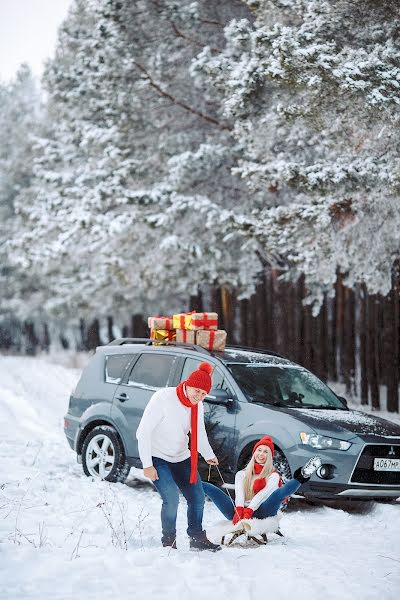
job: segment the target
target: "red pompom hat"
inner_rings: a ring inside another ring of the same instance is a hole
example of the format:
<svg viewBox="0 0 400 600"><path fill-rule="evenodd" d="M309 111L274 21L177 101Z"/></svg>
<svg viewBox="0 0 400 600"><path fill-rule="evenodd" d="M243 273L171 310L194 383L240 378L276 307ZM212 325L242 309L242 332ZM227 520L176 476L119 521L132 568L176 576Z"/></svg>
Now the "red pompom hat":
<svg viewBox="0 0 400 600"><path fill-rule="evenodd" d="M197 370L191 373L184 383L187 386L198 388L204 391L208 394L211 389L212 385L211 375L213 368L208 362L204 362L199 365Z"/></svg>
<svg viewBox="0 0 400 600"><path fill-rule="evenodd" d="M186 407L191 409L191 435L190 442L191 464L190 483L197 483L198 450L197 443L198 427L198 404L192 404L185 393L184 387L188 386L200 389L204 391L208 394L212 386L211 375L213 368L209 363L204 362L199 365L198 369L190 374L188 378L177 386L177 395L181 403Z"/></svg>
<svg viewBox="0 0 400 600"><path fill-rule="evenodd" d="M254 446L252 452L252 456L259 445L265 445L269 447L271 451L272 457L273 459L274 453L274 445L272 440L270 436L265 436L259 440Z"/></svg>

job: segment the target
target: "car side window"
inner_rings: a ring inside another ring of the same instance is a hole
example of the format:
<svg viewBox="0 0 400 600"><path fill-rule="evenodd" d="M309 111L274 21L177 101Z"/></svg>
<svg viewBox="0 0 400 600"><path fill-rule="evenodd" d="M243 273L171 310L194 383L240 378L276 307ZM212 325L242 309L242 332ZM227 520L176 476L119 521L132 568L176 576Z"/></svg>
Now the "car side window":
<svg viewBox="0 0 400 600"><path fill-rule="evenodd" d="M116 354L112 355L107 355L105 358L105 382L110 383L119 384L123 376L128 365L132 358L132 354Z"/></svg>
<svg viewBox="0 0 400 600"><path fill-rule="evenodd" d="M229 387L226 383L222 372L218 368L214 368L212 375L212 389L222 389L226 391L231 394L231 391ZM191 373L198 368L203 361L196 359L190 358L186 358L185 362L181 377L181 381L186 380Z"/></svg>
<svg viewBox="0 0 400 600"><path fill-rule="evenodd" d="M196 370L203 361L197 359L191 358L186 358L182 372L181 377L181 381L185 381L192 372Z"/></svg>
<svg viewBox="0 0 400 600"><path fill-rule="evenodd" d="M176 360L176 356L172 355L155 354L145 353L140 356L133 367L128 380L128 385L153 388L158 388L167 387L169 382L172 369Z"/></svg>
<svg viewBox="0 0 400 600"><path fill-rule="evenodd" d="M231 394L231 390L227 384L224 377L222 372L217 368L215 368L212 375L212 388L215 389L219 389L224 390Z"/></svg>

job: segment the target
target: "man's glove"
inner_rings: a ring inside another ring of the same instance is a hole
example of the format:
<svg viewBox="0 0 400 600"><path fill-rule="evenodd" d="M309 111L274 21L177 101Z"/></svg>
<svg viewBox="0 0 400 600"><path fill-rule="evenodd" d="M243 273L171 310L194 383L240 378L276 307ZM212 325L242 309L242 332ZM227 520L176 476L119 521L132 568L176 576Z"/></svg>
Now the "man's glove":
<svg viewBox="0 0 400 600"><path fill-rule="evenodd" d="M243 511L243 519L251 519L254 512L254 510L250 508L246 507Z"/></svg>
<svg viewBox="0 0 400 600"><path fill-rule="evenodd" d="M232 521L233 525L236 525L243 517L244 507L238 506L235 509L234 517L233 517Z"/></svg>

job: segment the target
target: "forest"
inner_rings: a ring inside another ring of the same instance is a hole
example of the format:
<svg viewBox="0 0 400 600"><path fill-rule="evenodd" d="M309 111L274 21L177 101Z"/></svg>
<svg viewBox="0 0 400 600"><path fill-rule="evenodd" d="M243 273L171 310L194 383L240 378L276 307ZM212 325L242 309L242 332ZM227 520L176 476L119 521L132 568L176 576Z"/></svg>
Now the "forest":
<svg viewBox="0 0 400 600"><path fill-rule="evenodd" d="M187 0L73 0L67 19L60 27L56 52L38 82L27 65L22 65L13 81L0 82L0 348L6 352L36 353L57 345L75 350L88 350L119 335L147 336L146 316L196 309L218 310L230 343L270 349L301 363L327 381L345 383L346 394L374 407L399 412L400 157L400 7L396 0L206 0L195 2Z"/></svg>

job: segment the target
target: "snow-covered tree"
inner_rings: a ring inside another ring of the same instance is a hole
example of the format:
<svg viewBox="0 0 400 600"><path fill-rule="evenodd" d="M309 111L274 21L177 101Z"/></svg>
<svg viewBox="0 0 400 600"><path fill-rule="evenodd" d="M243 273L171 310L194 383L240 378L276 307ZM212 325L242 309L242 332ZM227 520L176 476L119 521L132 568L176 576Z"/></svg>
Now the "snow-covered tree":
<svg viewBox="0 0 400 600"><path fill-rule="evenodd" d="M227 43L222 53L216 53L208 46L200 53L192 67L192 73L202 81L213 81L215 91L220 95L224 117L234 122L234 135L241 147L242 156L234 172L248 183L249 191L264 194L264 206L258 208L248 202L242 219L243 235L257 239L264 254L284 259L290 278L304 273L309 290L309 300L319 304L324 292L332 293L337 270L345 274L345 283L350 287L359 282L365 282L370 292L387 294L391 286L391 269L400 252L399 170L400 48L398 29L400 10L398 3L391 0L346 2L342 0L247 0L256 20L233 20L225 29ZM231 215L232 228L238 227L236 215Z"/></svg>
<svg viewBox="0 0 400 600"><path fill-rule="evenodd" d="M39 264L49 282L49 298L45 306L53 311L95 310L99 313L137 308L152 302L159 307L173 295L177 306L199 282L228 278L247 284L251 279L246 268L248 258L241 251L241 242L227 246L215 224L205 224L203 207L209 204L222 208L240 207L244 188L231 173L234 152L229 125L218 118L218 105L200 88L194 87L189 74L190 63L205 41L217 50L222 50L224 25L232 13L245 14L241 2L220 3L156 2L146 0L135 3L76 0L61 31L55 60L48 65L43 81L48 95L49 132L39 140L40 150L35 161L35 180L29 192L30 202L21 197L21 223L25 231L17 241L20 262L29 265Z"/></svg>
<svg viewBox="0 0 400 600"><path fill-rule="evenodd" d="M13 316L21 299L33 293L38 285L37 279L33 278L30 272L15 267L10 260L10 251L7 244L13 233L17 236L15 213L15 201L18 195L22 195L30 187L33 177L33 171L34 141L39 129L41 101L37 84L28 66L23 64L17 72L15 78L9 82L0 84L0 314Z"/></svg>
<svg viewBox="0 0 400 600"><path fill-rule="evenodd" d="M216 281L250 294L263 263L279 263L293 279L304 272L310 299L317 308L325 292L331 293L338 269L349 286L365 281L369 291L387 293L391 283L391 266L399 254L399 50L396 32L399 9L394 1L292 0L226 1L142 0L132 3L113 0L75 0L62 28L55 60L48 65L43 81L47 94L47 126L37 141L33 184L16 199L21 232L12 245L18 263L45 276L48 283L47 297L38 295L30 308L60 313L124 311L153 307L175 309L199 283Z"/></svg>

